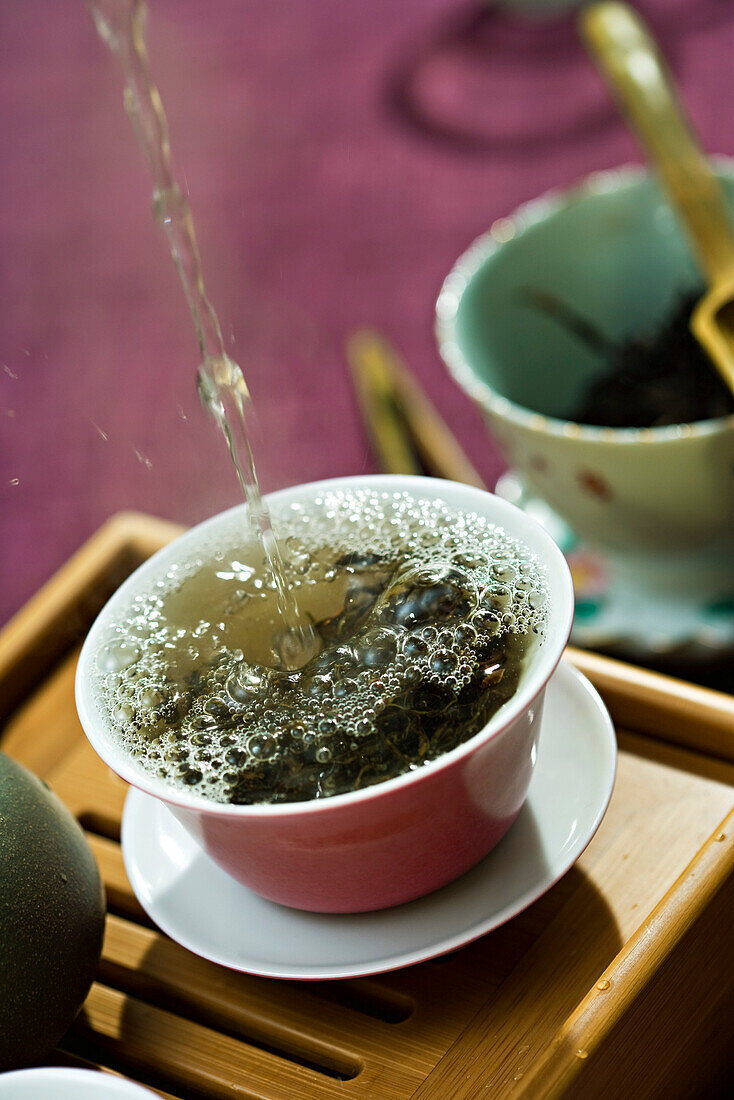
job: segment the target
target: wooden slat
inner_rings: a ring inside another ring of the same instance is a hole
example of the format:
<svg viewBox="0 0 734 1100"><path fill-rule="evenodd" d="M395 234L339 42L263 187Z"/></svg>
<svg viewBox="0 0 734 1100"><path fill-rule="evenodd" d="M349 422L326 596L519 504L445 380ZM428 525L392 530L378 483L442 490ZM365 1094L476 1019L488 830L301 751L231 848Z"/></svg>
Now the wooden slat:
<svg viewBox="0 0 734 1100"><path fill-rule="evenodd" d="M99 1072L118 1077L125 1076L116 1071L60 1049L56 1049L43 1061L42 1066L48 1066L81 1069ZM164 1100L180 1100L180 1097L156 1087L147 1082L137 1081L146 1087Z"/></svg>
<svg viewBox="0 0 734 1100"><path fill-rule="evenodd" d="M369 1020L397 1020L409 1044L416 1033L420 1032L424 1046L435 1053L461 1029L463 1016L468 1019L484 998L488 984L498 986L532 941L534 932L527 926L535 920L530 911L516 923L499 930L494 950L488 955L480 943L454 955L450 974L441 973L439 989L436 977L442 965L439 961L385 975L378 979L359 979L334 983L275 982L227 971L197 958L167 940L163 941L182 953L195 969L200 966L213 970L220 986L230 980L238 996L247 988L249 998L278 1011L290 1012L293 1005L302 1006L299 1011L315 1014L318 1018L338 1020L344 1036L369 1026ZM128 921L145 925L148 919L132 891L125 871L119 844L87 832L87 837L100 869L112 913ZM443 1001L447 993L451 995L454 1010L449 1021L443 1011ZM375 1038L378 1043L384 1042L388 1034L381 1023ZM127 966L128 955L111 959ZM138 944L137 932L129 931ZM477 976L477 966L481 966L481 977Z"/></svg>
<svg viewBox="0 0 734 1100"><path fill-rule="evenodd" d="M93 831L106 835L119 833L121 818L128 786L98 758L85 739L80 739L58 764L47 772L46 777L49 784L74 814L83 824L91 822Z"/></svg>
<svg viewBox="0 0 734 1100"><path fill-rule="evenodd" d="M73 698L75 673L79 649L76 645L67 656L63 658L39 688L29 695L5 726L2 738L2 749L43 778L47 777L54 768L63 762L68 753L78 749L82 733L75 708L69 706L69 700Z"/></svg>
<svg viewBox="0 0 734 1100"><path fill-rule="evenodd" d="M631 731L618 725L617 730L618 744L624 746L625 750L639 759L658 764L668 768L672 768L691 776L696 776L730 786L734 783L734 764L720 757L705 755L664 740L654 738Z"/></svg>
<svg viewBox="0 0 734 1100"><path fill-rule="evenodd" d="M148 918L134 894L126 874L119 843L87 832L86 836L98 865L106 891L108 907L112 913L142 924L148 923Z"/></svg>
<svg viewBox="0 0 734 1100"><path fill-rule="evenodd" d="M409 1047L418 1034L428 1057L436 1057L455 1036L486 996L487 989L499 986L533 940L537 929L545 918L529 910L517 921L497 931L488 950L486 940L453 955L451 968L445 974L446 964L440 960L387 974L379 978L319 983L272 982L242 974L231 973L232 989L239 995L247 986L250 996L277 1011L289 1013L292 1005L302 1006L299 1011L313 1013L320 1019L336 1019L343 1029L351 1020L356 1033L368 1027L368 1019L399 1020L399 1031ZM88 833L88 839L98 862L113 913L138 923L148 921L128 883L119 844ZM375 1036L376 1043L402 1042L393 1031L388 1035L382 1024ZM451 997L452 1015L447 1018L444 1008L446 996ZM198 959L191 965L196 968L214 966ZM224 981L221 968L214 967L220 986ZM360 1013L355 1020L352 1009ZM558 885L565 892L566 883Z"/></svg>
<svg viewBox="0 0 734 1100"><path fill-rule="evenodd" d="M153 1074L173 1091L182 1088L214 1098L243 1097L249 1100L333 1100L335 1096L382 1097L388 1100L409 1096L414 1084L410 1073L396 1062L387 1074L381 1067L366 1063L352 1081L339 1080L243 1043L237 1039L98 983L92 987L83 1010L72 1029L70 1042L76 1053L81 1048L91 1057L109 1058L116 1065Z"/></svg>
<svg viewBox="0 0 734 1100"><path fill-rule="evenodd" d="M307 1062L322 1065L347 1078L358 1075L362 1059L384 1064L389 1046L389 1062L399 1064L402 1072L413 1076L416 1084L426 1075L435 1060L435 1052L417 1049L404 1029L391 1033L393 1026L319 1000L305 990L262 981L222 968L195 956L159 934L115 917L108 917L100 979L209 1026Z"/></svg>
<svg viewBox="0 0 734 1100"><path fill-rule="evenodd" d="M602 695L615 723L651 737L664 739L704 754L734 762L734 697L586 651L569 648L568 657L592 682Z"/></svg>
<svg viewBox="0 0 734 1100"><path fill-rule="evenodd" d="M140 551L149 553L182 531L178 526L134 513L121 513L111 519L59 570L0 632L0 668L2 675L0 686L0 722L7 718L19 701L23 699L75 642L84 635L94 617L122 581L141 562Z"/></svg>
<svg viewBox="0 0 734 1100"><path fill-rule="evenodd" d="M306 1021L317 1020L320 1031L329 1042L358 1044L359 1051L379 1058L387 1042L409 1066L422 1066L426 1072L486 996L487 986L498 986L532 940L530 934L508 927L495 944L494 958L483 957L481 979L476 978L477 954L445 975L434 962L376 979L326 983L275 982L224 969L197 957L156 932L136 923L139 916L145 919L127 881L118 844L89 835L113 908L127 919L109 915L103 957L105 975L127 973L116 983L132 990L155 988L170 1001L179 999L212 1017L233 1012L247 1030L247 1020L262 1020L256 1027L266 1027L265 1021L280 1020L286 1031L304 1032ZM451 995L453 1011L449 1020L443 1010L446 996ZM399 1025L379 1018L393 1019L393 1009L398 1009ZM408 1007L405 1019L400 1019L402 1006ZM273 1023L272 1039L280 1025Z"/></svg>

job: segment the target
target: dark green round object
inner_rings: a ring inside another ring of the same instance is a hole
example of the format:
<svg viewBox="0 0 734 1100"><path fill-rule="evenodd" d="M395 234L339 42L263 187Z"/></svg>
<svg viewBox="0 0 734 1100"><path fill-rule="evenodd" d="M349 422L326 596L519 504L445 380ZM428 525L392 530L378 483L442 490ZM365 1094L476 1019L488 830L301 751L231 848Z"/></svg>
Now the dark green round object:
<svg viewBox="0 0 734 1100"><path fill-rule="evenodd" d="M40 1060L62 1037L80 1008L94 978L102 946L105 910L104 892L96 863L79 825L56 795L27 769L0 752L0 1071L26 1066Z"/></svg>

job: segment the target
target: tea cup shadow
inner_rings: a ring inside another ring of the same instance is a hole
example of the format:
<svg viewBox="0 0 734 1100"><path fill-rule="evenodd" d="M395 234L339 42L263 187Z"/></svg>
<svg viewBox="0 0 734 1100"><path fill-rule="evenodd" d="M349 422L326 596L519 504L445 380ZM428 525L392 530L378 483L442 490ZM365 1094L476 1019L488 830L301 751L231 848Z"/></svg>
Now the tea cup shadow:
<svg viewBox="0 0 734 1100"><path fill-rule="evenodd" d="M594 880L579 864L575 864L541 897L510 921L456 951L423 965L450 964L455 957L463 957L464 965L471 963L471 973L480 975L487 968L494 976L499 959L504 972L519 963L518 952L527 950L527 939L518 936L518 926L533 929L535 939L557 919L562 911L567 917L562 935L566 938L585 937L593 948L578 954L578 961L584 972L582 980L586 988L608 967L624 945L624 936L613 910Z"/></svg>

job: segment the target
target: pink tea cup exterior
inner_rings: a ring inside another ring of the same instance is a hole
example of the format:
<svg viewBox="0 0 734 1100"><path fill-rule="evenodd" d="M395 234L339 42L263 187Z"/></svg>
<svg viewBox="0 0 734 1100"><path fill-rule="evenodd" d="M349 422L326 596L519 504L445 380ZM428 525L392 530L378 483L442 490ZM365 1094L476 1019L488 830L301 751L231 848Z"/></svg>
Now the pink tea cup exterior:
<svg viewBox="0 0 734 1100"><path fill-rule="evenodd" d="M357 912L385 908L423 896L465 873L496 845L515 819L526 798L535 759L545 689L567 642L573 614L573 588L565 559L545 531L520 510L493 495L473 488L433 479L390 476L366 476L320 482L271 494L270 501L286 504L311 500L325 490L356 489L409 492L418 498L441 499L454 508L482 515L528 546L545 565L549 594L544 637L530 655L517 692L474 738L421 769L359 791L307 802L272 805L238 806L217 803L173 787L142 769L117 743L92 692L92 669L104 630L136 592L204 537L209 538L231 513L216 516L186 533L141 566L109 601L92 628L80 655L76 684L77 707L84 732L99 755L121 777L144 792L162 799L203 850L236 880L268 899L300 909L322 912Z"/></svg>

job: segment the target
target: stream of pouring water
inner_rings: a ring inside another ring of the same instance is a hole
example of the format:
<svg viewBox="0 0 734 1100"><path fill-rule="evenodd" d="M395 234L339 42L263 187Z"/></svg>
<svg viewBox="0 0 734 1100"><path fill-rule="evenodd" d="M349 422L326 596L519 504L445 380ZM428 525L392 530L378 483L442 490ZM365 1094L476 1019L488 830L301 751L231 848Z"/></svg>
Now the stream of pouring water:
<svg viewBox="0 0 734 1100"><path fill-rule="evenodd" d="M284 628L279 645L279 657L289 669L302 666L315 650L315 638L311 625L303 622L293 593L286 580L284 564L272 525L269 510L261 495L247 429L251 413L251 397L240 366L226 354L218 318L206 294L190 204L175 180L171 165L169 131L160 95L150 76L145 43L146 8L143 0L86 0L99 34L121 64L125 79L124 104L149 167L153 183L153 214L165 233L185 293L197 335L202 360L198 373L198 389L203 405L212 413L224 436L248 505L251 521L258 535L272 573Z"/></svg>

